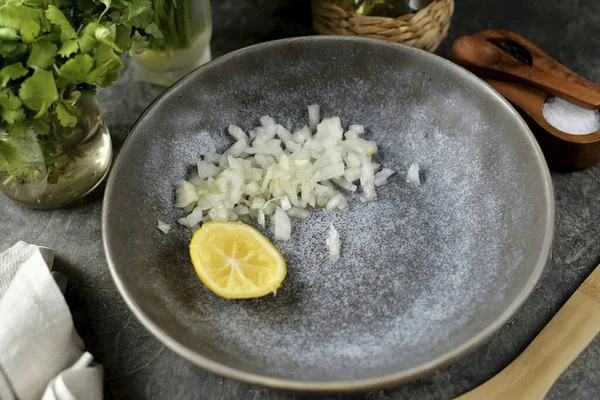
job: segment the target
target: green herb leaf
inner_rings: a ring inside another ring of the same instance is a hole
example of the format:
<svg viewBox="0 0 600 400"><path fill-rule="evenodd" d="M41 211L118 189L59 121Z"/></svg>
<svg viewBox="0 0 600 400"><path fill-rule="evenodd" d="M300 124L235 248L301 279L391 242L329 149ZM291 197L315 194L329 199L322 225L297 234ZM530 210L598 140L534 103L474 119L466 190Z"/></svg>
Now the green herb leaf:
<svg viewBox="0 0 600 400"><path fill-rule="evenodd" d="M68 40L77 38L77 34L74 28L60 9L53 5L49 5L45 13L46 17L52 24L56 25L60 28L61 34L61 41L64 42L68 41Z"/></svg>
<svg viewBox="0 0 600 400"><path fill-rule="evenodd" d="M151 0L134 0L127 2L127 10L126 17L129 21L132 26L137 27L143 28L151 24L153 21L152 3Z"/></svg>
<svg viewBox="0 0 600 400"><path fill-rule="evenodd" d="M128 49L131 44L131 26L126 24L120 24L116 26L116 36L115 41L118 46L122 49Z"/></svg>
<svg viewBox="0 0 600 400"><path fill-rule="evenodd" d="M18 168L21 164L20 156L19 155L19 151L15 147L5 140L0 140L0 160L10 168L8 169L13 169Z"/></svg>
<svg viewBox="0 0 600 400"><path fill-rule="evenodd" d="M69 105L62 101L57 103L56 108L57 116L60 123L64 127L74 127L77 123L77 108L73 106Z"/></svg>
<svg viewBox="0 0 600 400"><path fill-rule="evenodd" d="M39 134L46 135L50 132L50 125L45 121L41 119L35 119L31 121L31 126L34 131Z"/></svg>
<svg viewBox="0 0 600 400"><path fill-rule="evenodd" d="M88 83L94 83L102 87L106 87L118 79L119 75L118 71L124 66L119 56L115 53L113 49L107 45L101 44L95 52L95 64L96 68L92 71L90 73L87 80Z"/></svg>
<svg viewBox="0 0 600 400"><path fill-rule="evenodd" d="M18 41L20 38L16 30L8 28L0 28L0 40L4 42L13 41Z"/></svg>
<svg viewBox="0 0 600 400"><path fill-rule="evenodd" d="M27 51L27 46L21 43L3 43L2 44L0 40L0 55L8 60L15 60Z"/></svg>
<svg viewBox="0 0 600 400"><path fill-rule="evenodd" d="M32 68L45 69L54 63L54 60L57 54L57 46L49 40L41 39L33 43L31 52L29 57L27 61L27 65Z"/></svg>
<svg viewBox="0 0 600 400"><path fill-rule="evenodd" d="M27 43L33 42L39 34L41 30L41 27L39 23L33 20L27 20L23 22L20 30L23 41Z"/></svg>
<svg viewBox="0 0 600 400"><path fill-rule="evenodd" d="M129 55L133 55L141 53L146 50L150 48L149 43L146 38L142 36L136 31L132 37L131 40L131 45L129 51Z"/></svg>
<svg viewBox="0 0 600 400"><path fill-rule="evenodd" d="M31 16L27 13L27 8L19 5L11 4L4 4L0 9L0 27L11 28L9 29L20 30L24 22L31 19Z"/></svg>
<svg viewBox="0 0 600 400"><path fill-rule="evenodd" d="M76 82L86 81L90 72L92 69L94 62L92 58L89 54L80 54L68 60L65 64L60 67L58 72L60 77L68 81L78 83Z"/></svg>
<svg viewBox="0 0 600 400"><path fill-rule="evenodd" d="M19 62L12 64L5 67L0 70L0 87L4 88L8 83L11 80L19 79L27 74L28 70L22 66L23 65Z"/></svg>
<svg viewBox="0 0 600 400"><path fill-rule="evenodd" d="M37 111L36 118L44 114L54 101L58 100L58 93L52 72L44 70L36 70L33 75L25 80L21 86L19 93L19 95L25 106L34 111Z"/></svg>
<svg viewBox="0 0 600 400"><path fill-rule="evenodd" d="M115 42L116 38L116 29L115 25L108 26L110 27L102 26L96 28L95 33L95 38L100 42L105 44L109 46L119 53L123 52Z"/></svg>
<svg viewBox="0 0 600 400"><path fill-rule="evenodd" d="M64 42L58 52L58 54L62 57L66 58L75 53L79 50L79 45L77 39L71 39L71 40Z"/></svg>
<svg viewBox="0 0 600 400"><path fill-rule="evenodd" d="M95 47L97 43L95 36L95 31L98 26L98 23L90 23L80 32L79 39L79 47L82 53L88 53L92 51Z"/></svg>
<svg viewBox="0 0 600 400"><path fill-rule="evenodd" d="M12 124L16 122L21 121L25 118L25 113L22 107L22 104L19 98L9 88L5 88L0 91L0 115L3 119L3 120L9 124Z"/></svg>
<svg viewBox="0 0 600 400"><path fill-rule="evenodd" d="M154 23L152 23L144 28L145 32L153 36L154 38L158 39L162 39L165 37L164 36L159 27Z"/></svg>
<svg viewBox="0 0 600 400"><path fill-rule="evenodd" d="M29 124L26 122L18 122L11 125L9 125L8 132L10 137L17 137L21 136L26 133L29 129Z"/></svg>

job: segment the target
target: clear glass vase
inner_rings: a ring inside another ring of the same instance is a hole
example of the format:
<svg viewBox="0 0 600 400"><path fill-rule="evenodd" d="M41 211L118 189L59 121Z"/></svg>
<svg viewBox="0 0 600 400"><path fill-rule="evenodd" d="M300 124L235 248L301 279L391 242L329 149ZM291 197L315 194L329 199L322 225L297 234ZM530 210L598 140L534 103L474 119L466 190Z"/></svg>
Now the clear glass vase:
<svg viewBox="0 0 600 400"><path fill-rule="evenodd" d="M37 132L31 128L25 133L13 138L0 126L0 191L14 200L30 207L44 209L64 207L78 200L96 188L107 175L112 159L112 147L109 132L103 121L97 104L92 99L82 98L75 104L80 112L76 126L72 128L58 128L58 122L51 123L50 132Z"/></svg>
<svg viewBox="0 0 600 400"><path fill-rule="evenodd" d="M212 24L210 0L154 0L155 21L164 36L164 44L161 48L147 50L140 54L133 56L136 79L164 86L168 86L196 68L211 60L210 42L212 33Z"/></svg>

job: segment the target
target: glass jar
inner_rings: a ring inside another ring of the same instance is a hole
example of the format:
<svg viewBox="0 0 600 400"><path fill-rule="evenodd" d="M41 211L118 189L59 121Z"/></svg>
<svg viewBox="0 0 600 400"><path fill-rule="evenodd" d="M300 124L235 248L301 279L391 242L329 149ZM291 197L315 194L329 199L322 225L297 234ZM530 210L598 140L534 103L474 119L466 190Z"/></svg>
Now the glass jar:
<svg viewBox="0 0 600 400"><path fill-rule="evenodd" d="M168 86L196 68L211 60L210 42L212 33L212 24L210 0L154 0L155 21L164 36L164 43L161 48L147 50L140 54L133 56L136 79L164 86Z"/></svg>
<svg viewBox="0 0 600 400"><path fill-rule="evenodd" d="M414 13L428 6L433 0L332 0L332 3L335 4L348 11L353 11L360 15L369 16L378 16L394 18L400 17L400 16Z"/></svg>
<svg viewBox="0 0 600 400"><path fill-rule="evenodd" d="M76 201L95 189L107 175L112 159L112 147L109 132L103 121L97 104L90 98L81 98L75 105L80 111L77 123L73 128L61 128L57 122L50 124L50 132L37 132L32 128L17 137L10 137L5 129L0 128L0 191L12 199L30 207L43 209L63 207Z"/></svg>

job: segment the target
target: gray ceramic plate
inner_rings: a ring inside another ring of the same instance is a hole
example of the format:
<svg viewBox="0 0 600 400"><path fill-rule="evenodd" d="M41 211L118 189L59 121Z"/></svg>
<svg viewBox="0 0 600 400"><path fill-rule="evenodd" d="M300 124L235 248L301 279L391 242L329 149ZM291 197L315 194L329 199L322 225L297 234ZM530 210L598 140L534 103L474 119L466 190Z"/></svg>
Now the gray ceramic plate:
<svg viewBox="0 0 600 400"><path fill-rule="evenodd" d="M136 316L161 341L188 360L218 374L266 386L317 391L359 390L410 380L460 356L482 343L519 308L536 284L549 257L554 223L554 204L550 177L540 150L522 119L501 97L474 76L443 59L418 50L379 41L326 37L312 37L266 43L231 53L190 74L160 96L136 123L116 162L106 190L103 214L103 236L107 259L117 287ZM352 197L350 212L317 214L294 225L291 242L277 244L288 262L288 276L276 296L244 301L226 301L205 288L196 277L188 257L189 232L180 227L165 236L156 229L156 218L173 223L183 214L174 208L174 188L204 151L222 151L232 143L224 129L232 122L249 129L266 113L283 122L307 123L306 105L320 103L323 116L340 116L344 124L362 123L379 146L378 161L400 172L379 190L378 202L364 203ZM338 263L329 262L325 239L330 221L338 227L343 241L342 257ZM405 172L412 161L421 164L424 184L416 189L404 181Z"/></svg>

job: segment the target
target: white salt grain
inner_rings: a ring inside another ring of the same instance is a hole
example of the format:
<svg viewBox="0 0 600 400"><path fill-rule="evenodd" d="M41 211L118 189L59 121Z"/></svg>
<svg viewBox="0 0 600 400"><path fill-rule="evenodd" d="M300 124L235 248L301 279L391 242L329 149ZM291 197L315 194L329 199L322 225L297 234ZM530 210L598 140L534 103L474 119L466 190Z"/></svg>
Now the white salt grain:
<svg viewBox="0 0 600 400"><path fill-rule="evenodd" d="M566 101L556 97L552 97L547 100L543 107L543 114L546 120L555 128L567 133L578 135L583 135L592 133L600 129L600 112L597 110L590 110L582 108Z"/></svg>

